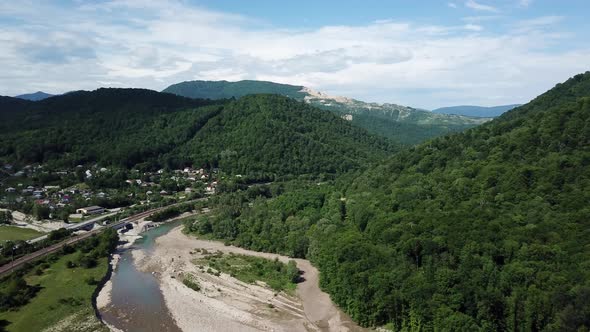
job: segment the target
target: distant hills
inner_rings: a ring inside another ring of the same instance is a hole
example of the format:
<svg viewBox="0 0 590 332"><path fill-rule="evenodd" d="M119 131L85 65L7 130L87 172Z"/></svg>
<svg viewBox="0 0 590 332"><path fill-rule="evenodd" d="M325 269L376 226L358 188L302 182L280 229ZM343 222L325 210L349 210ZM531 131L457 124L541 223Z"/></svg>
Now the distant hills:
<svg viewBox="0 0 590 332"><path fill-rule="evenodd" d="M200 98L217 99L239 97L250 94L269 93L282 95L332 112L360 127L364 128L375 134L393 139L403 144L415 144L430 138L470 128L491 120L487 118L475 118L458 115L439 114L395 104L387 104L369 103L345 97L331 96L303 86L292 85L261 81L246 80L237 82L219 81L188 81L172 85L162 91L190 98Z"/></svg>
<svg viewBox="0 0 590 332"><path fill-rule="evenodd" d="M436 109L432 111L433 113L444 114L450 114L467 116L472 117L483 117L487 118L500 116L502 114L514 108L521 106L521 104L512 104L510 105L506 105L489 107L475 106L468 105L458 106L444 107Z"/></svg>
<svg viewBox="0 0 590 332"><path fill-rule="evenodd" d="M243 97L237 100L212 100L194 99L142 89L99 89L95 91L78 91L36 102L7 97L0 100L11 106L11 112L0 125L0 158L10 161L29 163L37 162L59 167L70 167L81 164L98 162L102 165L117 165L127 168L154 169L166 167L178 168L190 165L197 167L220 167L224 172L271 178L278 176L309 174L315 175L344 173L361 167L392 152L394 148L386 139L370 134L335 115L283 96L271 95L256 95Z"/></svg>
<svg viewBox="0 0 590 332"><path fill-rule="evenodd" d="M236 82L222 81L189 81L171 85L161 92L171 93L190 98L213 99L220 99L239 98L247 95L256 94L276 94L285 96L302 101L307 94L302 92L303 86L298 86L264 81L246 80Z"/></svg>
<svg viewBox="0 0 590 332"><path fill-rule="evenodd" d="M15 98L18 98L33 101L37 101L41 100L54 96L54 95L46 93L41 91L36 91L38 92L28 94L24 94L16 96Z"/></svg>

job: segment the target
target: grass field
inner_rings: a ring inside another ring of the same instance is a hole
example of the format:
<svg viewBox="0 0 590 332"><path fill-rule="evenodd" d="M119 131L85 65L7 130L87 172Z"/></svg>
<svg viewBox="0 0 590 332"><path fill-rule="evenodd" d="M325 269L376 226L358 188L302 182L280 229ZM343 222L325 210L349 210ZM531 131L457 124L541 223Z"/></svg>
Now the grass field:
<svg viewBox="0 0 590 332"><path fill-rule="evenodd" d="M15 311L0 312L0 321L5 320L8 325L4 328L8 331L20 332L41 331L109 331L96 318L91 303L91 296L97 286L88 284L88 279L99 280L106 274L108 262L106 258L100 258L98 266L90 269L86 269L78 267L70 269L66 267L66 261L75 260L77 253L73 253L59 258L47 268L37 272L37 268L33 268L24 278L29 285L38 285L42 288L29 303Z"/></svg>
<svg viewBox="0 0 590 332"><path fill-rule="evenodd" d="M26 240L41 236L45 233L38 232L32 229L24 228L13 226L0 226L0 242L6 241L11 240L9 241L20 240Z"/></svg>

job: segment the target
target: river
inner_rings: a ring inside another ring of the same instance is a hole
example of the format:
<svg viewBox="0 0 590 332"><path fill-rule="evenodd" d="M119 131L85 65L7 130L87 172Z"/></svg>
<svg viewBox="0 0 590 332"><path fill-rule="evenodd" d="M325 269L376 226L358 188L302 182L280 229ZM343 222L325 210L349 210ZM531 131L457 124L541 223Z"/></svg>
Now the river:
<svg viewBox="0 0 590 332"><path fill-rule="evenodd" d="M290 258L274 254L257 252L225 245L221 242L203 240L182 234L179 222L172 222L146 232L130 249L122 250L120 259L111 279L111 298L108 304L100 309L101 318L113 328L123 331L168 331L172 332L187 331L258 331L262 330L289 331L364 331L334 305L327 294L319 289L319 273L308 260L296 259L297 265L302 272L305 280L298 285L295 296L275 292L270 288L256 284L245 284L228 275L214 276L192 262L199 256L194 248L203 248L210 252L221 252L263 257L269 259L278 259L286 263ZM194 291L181 283L183 273L193 274L203 288L199 291Z"/></svg>
<svg viewBox="0 0 590 332"><path fill-rule="evenodd" d="M129 249L122 249L121 257L111 278L112 286L110 305L100 310L101 317L109 325L119 330L133 332L157 332L161 331L180 332L165 304L164 299L157 278L151 274L142 272L137 269L133 259L132 250L142 250L148 255L154 252L155 238L165 234L180 223L172 222L142 233L142 238L137 240Z"/></svg>

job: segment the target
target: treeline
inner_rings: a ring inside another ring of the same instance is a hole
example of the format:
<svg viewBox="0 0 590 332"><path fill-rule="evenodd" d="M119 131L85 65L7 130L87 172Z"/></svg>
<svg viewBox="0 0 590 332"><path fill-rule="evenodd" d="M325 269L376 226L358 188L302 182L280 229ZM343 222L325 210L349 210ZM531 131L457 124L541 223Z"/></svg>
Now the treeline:
<svg viewBox="0 0 590 332"><path fill-rule="evenodd" d="M184 213L193 211L197 205L196 203L186 203L182 204L163 209L163 210L156 212L152 214L149 217L145 218L154 222L160 222L177 217Z"/></svg>
<svg viewBox="0 0 590 332"><path fill-rule="evenodd" d="M321 272L321 285L354 320L365 326L386 326L395 331L587 331L590 327L590 228L588 224L590 189L590 72L573 78L527 104L505 114L495 121L464 133L436 139L398 154L380 166L367 171L350 184L345 181L306 188L290 188L270 199L248 197L247 192L235 192L213 202L219 207L214 215L191 226L192 230L223 238L236 245L311 259Z"/></svg>

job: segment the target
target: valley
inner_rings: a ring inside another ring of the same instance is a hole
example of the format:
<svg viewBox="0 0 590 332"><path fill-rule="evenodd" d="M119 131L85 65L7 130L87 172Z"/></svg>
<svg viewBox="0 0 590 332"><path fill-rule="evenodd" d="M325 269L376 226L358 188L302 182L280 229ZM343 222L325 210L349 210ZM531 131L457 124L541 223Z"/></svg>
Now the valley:
<svg viewBox="0 0 590 332"><path fill-rule="evenodd" d="M73 0L12 1L0 1L0 309L0 332L590 332L590 4L588 0L510 0L380 1Z"/></svg>

